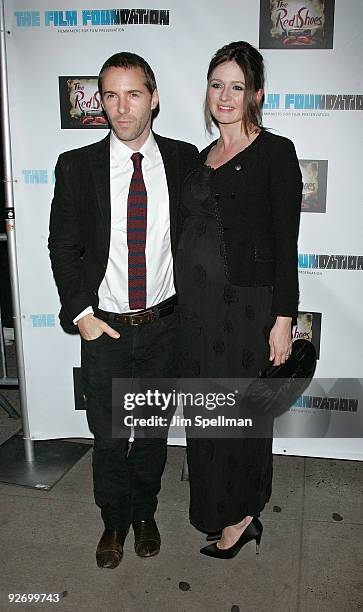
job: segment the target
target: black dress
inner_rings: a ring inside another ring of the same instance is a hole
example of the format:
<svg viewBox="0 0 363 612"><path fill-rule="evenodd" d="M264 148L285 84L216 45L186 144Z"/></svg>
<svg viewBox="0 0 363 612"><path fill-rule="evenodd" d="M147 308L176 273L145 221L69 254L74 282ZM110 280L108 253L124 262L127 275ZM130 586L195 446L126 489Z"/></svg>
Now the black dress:
<svg viewBox="0 0 363 612"><path fill-rule="evenodd" d="M272 287L266 286L242 287L229 284L224 251L223 231L215 195L228 188L224 171L228 164L236 163L233 159L216 170L202 164L207 156L205 151L201 156L201 166L193 171L186 180L183 201L185 219L178 247L176 261L176 272L181 314L181 368L183 377L252 378L268 363L268 336L275 319L271 316ZM187 453L190 483L190 519L192 524L203 531L216 531L225 526L238 523L247 515L258 516L269 499L271 492L272 468L272 438L263 439L249 438L219 439L187 439Z"/></svg>

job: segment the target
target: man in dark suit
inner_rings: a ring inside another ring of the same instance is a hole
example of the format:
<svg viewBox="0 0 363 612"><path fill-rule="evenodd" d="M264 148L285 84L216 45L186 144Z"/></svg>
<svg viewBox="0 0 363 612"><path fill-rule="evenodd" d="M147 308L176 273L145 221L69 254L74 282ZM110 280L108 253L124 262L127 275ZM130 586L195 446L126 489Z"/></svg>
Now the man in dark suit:
<svg viewBox="0 0 363 612"><path fill-rule="evenodd" d="M135 551L141 557L153 556L160 551L160 536L154 517L166 454L166 439L135 436L130 449L127 438L112 438L112 378L174 377L177 358L178 316L173 267L182 181L198 161L197 148L187 143L160 137L151 131L152 116L159 102L154 74L147 62L135 54L123 52L110 57L102 67L99 78L102 105L111 126L111 133L101 142L61 154L56 167L56 181L51 213L49 245L52 266L62 305L60 317L64 329L70 332L78 330L81 336L81 362L88 423L94 436L93 467L95 502L100 507L105 529L95 552L99 567L114 568L121 562L125 538L131 523L135 534Z"/></svg>

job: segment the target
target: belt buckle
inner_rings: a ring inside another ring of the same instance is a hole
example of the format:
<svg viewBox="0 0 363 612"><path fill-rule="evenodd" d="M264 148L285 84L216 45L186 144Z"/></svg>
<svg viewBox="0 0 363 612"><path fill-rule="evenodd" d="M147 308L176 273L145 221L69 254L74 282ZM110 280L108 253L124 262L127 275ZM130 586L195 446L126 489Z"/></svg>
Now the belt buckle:
<svg viewBox="0 0 363 612"><path fill-rule="evenodd" d="M136 314L131 316L130 323L130 325L135 326L137 326L150 322L155 319L155 316L153 312L150 312L138 315ZM136 319L140 319L139 321Z"/></svg>
<svg viewBox="0 0 363 612"><path fill-rule="evenodd" d="M151 308L147 313L141 314L135 314L131 315L130 320L130 325L132 326L136 326L151 322L153 321L157 318L154 311ZM140 319L139 321L136 319Z"/></svg>
<svg viewBox="0 0 363 612"><path fill-rule="evenodd" d="M141 322L134 321L134 319L135 315L131 315L130 320L130 325L133 326L137 326L141 324Z"/></svg>

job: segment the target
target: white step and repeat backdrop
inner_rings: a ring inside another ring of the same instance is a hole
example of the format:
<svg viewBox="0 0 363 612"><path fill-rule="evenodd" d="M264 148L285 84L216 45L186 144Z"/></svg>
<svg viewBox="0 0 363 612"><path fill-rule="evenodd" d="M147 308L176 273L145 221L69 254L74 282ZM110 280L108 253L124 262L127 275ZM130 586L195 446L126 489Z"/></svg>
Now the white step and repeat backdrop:
<svg viewBox="0 0 363 612"><path fill-rule="evenodd" d="M311 339L319 353L316 377L338 379L325 401L319 401L319 392L308 391L293 409L295 438L280 425L280 436L273 441L276 453L363 459L363 446L359 439L328 438L331 414L336 410L353 431L362 401L360 384L346 379L360 378L362 366L362 255L361 230L363 223L360 147L362 140L362 78L361 65L363 6L361 0L224 0L165 0L159 5L157 0L129 1L126 8L114 6L105 0L93 3L65 0L5 0L9 81L18 260L30 429L32 439L90 436L83 410L77 410L79 338L65 335L58 324L59 301L50 266L47 247L49 214L54 182L53 172L58 153L102 139L108 127L103 122L95 79L104 60L117 51L129 50L144 56L156 72L162 108L153 128L161 134L193 142L202 149L209 141L204 131L202 109L208 62L217 48L234 40L246 40L260 49L266 59L267 81L263 124L294 140L304 178L299 255L301 299L297 336ZM304 438L306 418L315 416L322 438Z"/></svg>

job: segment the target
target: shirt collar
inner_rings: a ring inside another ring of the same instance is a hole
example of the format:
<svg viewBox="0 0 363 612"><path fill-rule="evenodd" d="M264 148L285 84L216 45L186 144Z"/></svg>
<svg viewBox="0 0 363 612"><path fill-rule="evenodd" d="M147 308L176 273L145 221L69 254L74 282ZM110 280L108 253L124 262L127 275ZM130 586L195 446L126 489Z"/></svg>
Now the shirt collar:
<svg viewBox="0 0 363 612"><path fill-rule="evenodd" d="M110 138L110 147L111 159L113 158L118 166L124 167L130 160L131 156L135 151L134 151L116 137L113 131L111 131ZM138 151L142 154L146 162L150 161L153 162L158 154L158 148L153 134L151 131L146 141Z"/></svg>

